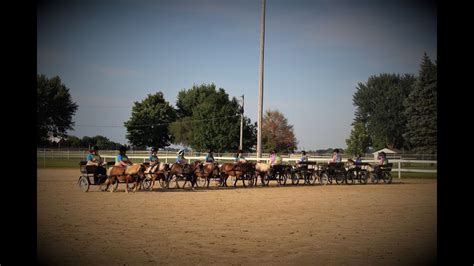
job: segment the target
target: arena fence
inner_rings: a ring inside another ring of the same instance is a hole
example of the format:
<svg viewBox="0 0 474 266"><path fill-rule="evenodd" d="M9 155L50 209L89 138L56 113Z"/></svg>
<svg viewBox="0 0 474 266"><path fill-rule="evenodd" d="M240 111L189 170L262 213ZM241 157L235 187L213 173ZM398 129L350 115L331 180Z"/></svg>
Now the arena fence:
<svg viewBox="0 0 474 266"><path fill-rule="evenodd" d="M393 165L392 172L398 172L398 178L401 178L401 172L424 173L437 173L437 160L421 160L399 159L392 158L394 159L389 159ZM62 150L63 151L52 149L37 149L37 161L38 167L46 167L46 161L55 159L76 160L78 161L86 159L87 151ZM133 160L146 162L149 157L149 151L129 151L127 154L129 158ZM157 153L161 161L168 163L174 162L176 158L176 152L172 151L161 151ZM101 156L106 161L111 161L115 160L117 151L113 150L101 150ZM233 154L228 153L226 154L216 154L222 156L214 156L215 160L219 162L230 162L234 161ZM203 160L206 153L200 153L196 152L185 156L189 163L197 160ZM299 153L290 155L283 156L282 161L293 165L300 157ZM248 154L245 158L250 161L254 161L269 162L268 154L263 154L263 157L259 159L253 154ZM321 163L329 162L330 156L309 156L309 161L313 161ZM374 163L378 162L372 158L374 157L367 157L363 159L363 162ZM342 162L346 162L345 158Z"/></svg>

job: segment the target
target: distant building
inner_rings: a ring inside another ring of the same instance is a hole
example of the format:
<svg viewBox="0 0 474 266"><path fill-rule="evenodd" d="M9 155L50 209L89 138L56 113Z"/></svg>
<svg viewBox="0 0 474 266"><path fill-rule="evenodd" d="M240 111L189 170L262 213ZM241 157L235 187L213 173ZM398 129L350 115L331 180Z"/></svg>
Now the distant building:
<svg viewBox="0 0 474 266"><path fill-rule="evenodd" d="M396 149L393 149L385 148L380 150L373 152L375 153L372 153L374 157L375 160L377 160L379 152L380 153L381 152L385 152L387 155L388 158L390 154L395 154L400 153L400 151Z"/></svg>

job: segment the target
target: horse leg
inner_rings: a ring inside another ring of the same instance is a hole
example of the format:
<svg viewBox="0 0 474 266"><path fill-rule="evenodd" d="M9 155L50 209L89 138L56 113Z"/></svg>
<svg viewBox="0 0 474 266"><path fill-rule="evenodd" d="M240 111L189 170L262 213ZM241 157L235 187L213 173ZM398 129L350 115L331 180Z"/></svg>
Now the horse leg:
<svg viewBox="0 0 474 266"><path fill-rule="evenodd" d="M124 185L126 185L125 188L126 193L128 193L128 176L125 177L126 184Z"/></svg>
<svg viewBox="0 0 474 266"><path fill-rule="evenodd" d="M110 192L113 193L114 187L113 183L116 177L111 177L109 181L110 185ZM118 183L118 180L117 181Z"/></svg>

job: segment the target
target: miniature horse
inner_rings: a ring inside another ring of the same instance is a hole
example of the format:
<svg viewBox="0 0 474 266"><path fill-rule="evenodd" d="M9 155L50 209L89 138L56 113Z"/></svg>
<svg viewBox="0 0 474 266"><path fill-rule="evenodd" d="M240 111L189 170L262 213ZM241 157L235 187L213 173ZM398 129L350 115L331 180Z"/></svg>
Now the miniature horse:
<svg viewBox="0 0 474 266"><path fill-rule="evenodd" d="M217 170L217 164L213 162L214 163L208 163L202 164L204 163L199 163L194 172L196 178L202 178L206 180L205 182L207 182L207 188L209 188L210 183L210 179L215 175L214 171Z"/></svg>
<svg viewBox="0 0 474 266"><path fill-rule="evenodd" d="M170 170L169 164L161 162L158 163L160 164L150 167L151 168L147 171L149 172L145 171L145 175L149 177L150 177L152 183L149 189L150 191L153 190L154 184L155 184L155 180L161 180L166 181L167 177L166 172Z"/></svg>
<svg viewBox="0 0 474 266"><path fill-rule="evenodd" d="M254 174L255 172L255 163L247 162L244 163L225 163L220 166L220 173L221 183L223 187L227 187L227 180L229 176L233 176L236 177L234 184L234 188L235 187L238 180L241 179L245 188L245 185L244 178L242 178L244 175L249 173Z"/></svg>
<svg viewBox="0 0 474 266"><path fill-rule="evenodd" d="M138 190L140 181L143 177L143 171L145 170L145 166L142 164L133 164L127 167L119 166L114 166L110 169L109 176L107 181L107 185L114 183L115 179L119 182L126 182L125 190L128 194L128 183L131 182L135 183L135 186L133 192L135 192ZM113 192L113 186L111 186L111 192Z"/></svg>
<svg viewBox="0 0 474 266"><path fill-rule="evenodd" d="M191 181L191 186L194 190L194 187L196 183L196 177L194 173L199 164L199 161L195 161L194 163L190 164L185 164L173 163L173 164L170 168L168 179L168 183L170 181L173 176L177 176L176 183L179 188L178 182L177 184L178 180L179 177L183 177L185 178L185 182L183 186L183 188L187 181Z"/></svg>

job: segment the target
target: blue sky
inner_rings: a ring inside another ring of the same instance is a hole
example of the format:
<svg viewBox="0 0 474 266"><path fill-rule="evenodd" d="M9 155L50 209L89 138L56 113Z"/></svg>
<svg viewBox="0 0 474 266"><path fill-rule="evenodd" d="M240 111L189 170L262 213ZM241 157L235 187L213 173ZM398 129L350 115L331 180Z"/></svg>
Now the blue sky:
<svg viewBox="0 0 474 266"><path fill-rule="evenodd" d="M225 90L232 97L245 96L245 113L254 123L257 119L257 104L258 98L261 0L246 0L238 1L216 0L138 1L124 0L78 1L42 1L37 8L37 72L48 77L59 75L79 107L74 118L75 130L68 133L77 137L103 135L116 142L126 143L124 122L130 118L133 102L145 99L147 95L161 91L169 102L174 105L179 90L192 88L193 84L212 83ZM346 147L345 140L350 134L355 108L352 104L352 97L359 82L366 82L369 76L384 73L417 74L424 51L433 61L437 59L437 28L436 5L429 1L300 1L266 0L265 64L264 77L264 109L279 109L294 127L299 149L322 149L334 147Z"/></svg>

